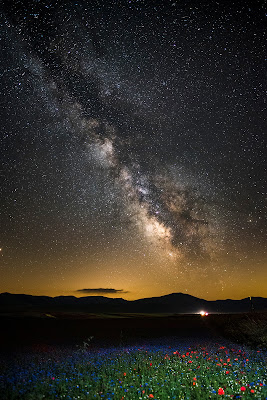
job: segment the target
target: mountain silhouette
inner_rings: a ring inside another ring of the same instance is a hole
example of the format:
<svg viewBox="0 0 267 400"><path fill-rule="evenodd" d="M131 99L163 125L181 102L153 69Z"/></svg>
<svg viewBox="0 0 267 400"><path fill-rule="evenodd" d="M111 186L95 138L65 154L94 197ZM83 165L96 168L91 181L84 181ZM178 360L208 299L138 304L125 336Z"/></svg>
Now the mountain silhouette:
<svg viewBox="0 0 267 400"><path fill-rule="evenodd" d="M44 296L37 296L22 294L0 293L0 312L25 311L32 311L37 310L49 312L56 311L69 311L98 312L150 313L191 313L199 313L202 309L209 313L234 313L249 312L252 308L256 311L260 311L267 310L267 298L257 297L253 297L251 301L249 297L239 300L221 300L209 301L186 294L180 293L174 293L157 297L145 298L132 301L125 300L121 298L111 298L103 296L86 296L78 298L74 296L58 296L54 297Z"/></svg>

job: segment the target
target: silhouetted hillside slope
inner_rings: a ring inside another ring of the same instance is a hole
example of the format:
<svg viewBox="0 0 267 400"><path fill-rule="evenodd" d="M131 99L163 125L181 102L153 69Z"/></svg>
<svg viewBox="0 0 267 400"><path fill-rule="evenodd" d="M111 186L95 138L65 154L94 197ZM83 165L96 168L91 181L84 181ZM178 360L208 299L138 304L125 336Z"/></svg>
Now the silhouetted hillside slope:
<svg viewBox="0 0 267 400"><path fill-rule="evenodd" d="M223 300L209 301L186 294L180 293L175 293L158 297L146 298L133 301L128 301L121 298L110 298L102 296L87 296L78 298L74 296L58 296L53 298L48 296L36 296L21 294L2 293L0 296L0 310L1 312L38 310L49 312L56 310L68 311L105 312L149 313L197 313L202 309L210 313L230 313L247 312L251 310L252 304L255 311L267 310L267 298L254 297L251 304L250 297L240 300Z"/></svg>

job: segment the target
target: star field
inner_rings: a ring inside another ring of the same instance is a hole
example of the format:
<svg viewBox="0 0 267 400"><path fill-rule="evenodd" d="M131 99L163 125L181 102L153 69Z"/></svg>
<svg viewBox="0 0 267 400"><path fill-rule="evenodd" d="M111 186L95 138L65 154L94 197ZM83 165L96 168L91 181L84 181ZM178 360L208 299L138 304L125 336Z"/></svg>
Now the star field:
<svg viewBox="0 0 267 400"><path fill-rule="evenodd" d="M0 292L58 295L79 295L83 292L113 295L120 294L129 299L161 295L174 292L183 292L207 299L265 296L267 292L266 243L266 9L263 1L233 3L135 0L118 2L112 1L14 1L3 1L1 8L1 101L3 105L1 119L1 221Z"/></svg>

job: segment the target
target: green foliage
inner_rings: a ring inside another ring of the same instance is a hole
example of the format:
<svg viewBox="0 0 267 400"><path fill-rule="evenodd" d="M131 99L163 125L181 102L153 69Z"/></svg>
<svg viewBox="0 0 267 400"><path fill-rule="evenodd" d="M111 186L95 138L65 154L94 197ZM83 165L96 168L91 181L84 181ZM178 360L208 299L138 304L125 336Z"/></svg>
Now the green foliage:
<svg viewBox="0 0 267 400"><path fill-rule="evenodd" d="M157 400L173 399L178 400L197 400L216 399L220 397L262 400L267 397L265 353L261 351L252 350L236 347L232 344L228 347L210 343L206 345L181 345L177 342L171 346L167 345L122 347L101 349L97 348L88 348L92 338L83 343L82 352L68 350L64 351L57 348L51 349L46 353L18 355L3 371L0 381L1 400L36 400L73 399L136 400L152 399ZM221 396L218 391L224 391Z"/></svg>

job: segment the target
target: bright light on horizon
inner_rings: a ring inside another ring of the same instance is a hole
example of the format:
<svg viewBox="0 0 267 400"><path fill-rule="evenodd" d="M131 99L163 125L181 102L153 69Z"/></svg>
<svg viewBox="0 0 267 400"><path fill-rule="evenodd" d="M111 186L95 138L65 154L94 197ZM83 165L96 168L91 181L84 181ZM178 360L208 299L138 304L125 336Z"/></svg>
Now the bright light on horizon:
<svg viewBox="0 0 267 400"><path fill-rule="evenodd" d="M202 310L203 311L201 311L198 313L202 316L208 316L209 315L208 312L206 312Z"/></svg>

